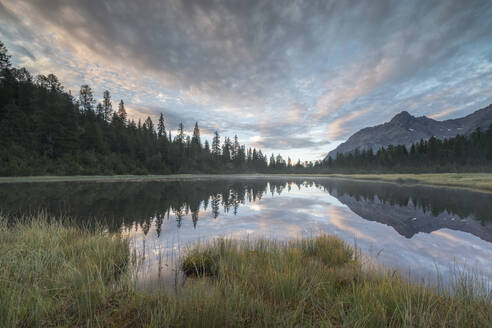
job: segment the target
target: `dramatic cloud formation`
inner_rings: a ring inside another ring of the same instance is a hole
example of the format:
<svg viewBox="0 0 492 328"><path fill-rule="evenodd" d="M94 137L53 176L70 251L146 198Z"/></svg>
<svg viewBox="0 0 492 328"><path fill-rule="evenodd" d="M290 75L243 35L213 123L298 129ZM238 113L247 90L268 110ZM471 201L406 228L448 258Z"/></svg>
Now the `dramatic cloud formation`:
<svg viewBox="0 0 492 328"><path fill-rule="evenodd" d="M175 127L182 121L189 129L197 120L208 138L217 128L222 135L238 135L243 142L294 158L317 159L360 128L388 121L396 113L406 110L415 115L426 115L439 119L458 117L489 104L492 99L492 3L488 1L343 1L243 1L199 0L194 1L52 0L0 0L0 37L13 55L15 64L43 74L54 72L73 93L77 95L80 84L88 83L101 95L104 89L110 89L114 100L124 99L134 117L156 116L163 111L169 124Z"/></svg>

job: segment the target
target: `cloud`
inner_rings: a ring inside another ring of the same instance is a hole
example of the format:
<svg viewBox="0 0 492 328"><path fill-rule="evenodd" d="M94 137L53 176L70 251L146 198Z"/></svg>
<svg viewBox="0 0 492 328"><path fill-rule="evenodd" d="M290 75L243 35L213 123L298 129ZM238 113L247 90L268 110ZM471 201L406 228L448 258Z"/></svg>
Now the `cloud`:
<svg viewBox="0 0 492 328"><path fill-rule="evenodd" d="M360 65L347 69L342 72L337 72L332 80L327 83L326 91L318 100L316 104L318 117L322 118L326 117L347 104L351 103L358 98L368 93L372 90L376 88L389 77L397 65L394 59L384 57L378 59L378 62L369 64L364 63L364 67L360 67Z"/></svg>
<svg viewBox="0 0 492 328"><path fill-rule="evenodd" d="M338 118L328 125L328 129L327 130L329 139L338 139L343 136L347 134L348 130L347 125L358 119L372 110L372 108L366 108L353 111L348 114L348 115Z"/></svg>
<svg viewBox="0 0 492 328"><path fill-rule="evenodd" d="M408 110L415 114L439 115L449 108L457 109L441 116L465 114L491 101L492 47L492 4L485 0L435 2L422 0L402 3L388 0L355 3L346 1L264 1L256 0L232 2L223 0L159 1L90 0L82 1L58 0L5 0L0 3L0 35L14 56L15 63L41 74L54 72L74 94L82 83L89 83L99 96L105 88L111 90L114 99L124 99L134 110L133 115L155 117L163 110L172 126L182 120L187 126L197 121L208 131L219 130L221 134L238 134L241 140L250 140L254 136L260 136L262 141L251 141L251 145L267 147L273 151L300 150L307 156L327 151L333 138L345 137L363 127L383 122L402 110ZM374 108L370 116L360 114L361 108Z"/></svg>
<svg viewBox="0 0 492 328"><path fill-rule="evenodd" d="M429 118L436 119L440 119L447 116L458 109L457 107L449 107L451 108L447 108L439 112L428 116Z"/></svg>

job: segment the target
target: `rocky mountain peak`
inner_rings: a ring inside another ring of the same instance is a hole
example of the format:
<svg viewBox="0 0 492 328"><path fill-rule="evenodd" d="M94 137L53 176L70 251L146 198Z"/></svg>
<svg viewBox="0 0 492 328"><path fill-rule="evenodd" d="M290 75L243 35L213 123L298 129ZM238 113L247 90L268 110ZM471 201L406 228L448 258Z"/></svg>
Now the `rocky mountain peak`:
<svg viewBox="0 0 492 328"><path fill-rule="evenodd" d="M433 137L440 139L451 138L459 134L463 135L467 135L471 133L477 128L487 129L492 123L492 104L464 117L442 121L438 121L425 116L417 117L413 116L405 110L396 115L388 122L375 126L363 129L350 136L347 141L341 144L334 150L329 153L326 159L329 157L336 158L338 153L346 154L358 149L362 151L371 149L375 152L381 148L390 145L404 145L408 147L413 143Z"/></svg>
<svg viewBox="0 0 492 328"><path fill-rule="evenodd" d="M396 124L400 124L402 125L409 122L410 120L416 118L406 111L403 111L393 117L390 122L391 123Z"/></svg>

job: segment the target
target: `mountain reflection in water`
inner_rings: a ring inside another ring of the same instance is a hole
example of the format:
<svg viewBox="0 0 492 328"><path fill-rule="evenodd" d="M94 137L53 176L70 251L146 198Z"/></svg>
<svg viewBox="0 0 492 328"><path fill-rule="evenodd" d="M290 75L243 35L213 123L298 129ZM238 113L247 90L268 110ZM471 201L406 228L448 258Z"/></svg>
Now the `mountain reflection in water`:
<svg viewBox="0 0 492 328"><path fill-rule="evenodd" d="M199 240L209 240L219 236L239 237L254 236L283 239L289 239L323 232L336 235L350 243L356 242L363 252L376 256L381 263L411 270L419 274L431 274L437 268L445 275L453 263L471 265L492 281L492 194L452 189L318 178L314 179L236 179L219 178L207 180L189 180L158 182L112 182L28 183L0 185L0 212L14 217L37 212L41 209L52 215L70 217L83 225L101 224L111 231L121 231L133 237L139 250L143 241L159 249L159 261L187 243ZM154 270L151 256L148 265Z"/></svg>

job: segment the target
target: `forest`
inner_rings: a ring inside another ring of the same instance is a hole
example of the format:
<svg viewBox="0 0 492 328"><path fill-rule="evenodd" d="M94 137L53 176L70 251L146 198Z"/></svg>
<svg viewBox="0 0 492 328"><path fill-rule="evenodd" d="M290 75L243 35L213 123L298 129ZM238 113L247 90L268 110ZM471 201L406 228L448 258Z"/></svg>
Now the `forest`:
<svg viewBox="0 0 492 328"><path fill-rule="evenodd" d="M149 116L142 122L128 118L123 99L114 106L110 91L104 90L101 102L97 102L94 90L87 84L81 86L77 97L67 92L55 74L33 76L24 68L16 68L12 66L6 47L0 41L0 176L55 175L167 174L186 173L317 173L402 172L431 172L492 171L492 126L486 131L477 130L469 136L459 135L453 138L442 140L432 138L409 146L391 145L374 152L370 150L355 151L349 154L338 154L336 158L322 161L307 162L284 160L281 155L265 155L261 149L249 148L240 144L238 138L221 137L217 130L211 142L201 139L198 121L194 126L192 134L188 136L182 123L178 127L177 134L173 136L162 112L155 124Z"/></svg>
<svg viewBox="0 0 492 328"><path fill-rule="evenodd" d="M434 137L411 145L409 149L403 145L390 145L375 152L368 150L359 151L357 148L354 152L347 154L338 154L335 159L330 158L322 162L315 162L314 169L333 172L492 172L492 124L485 132L478 128L468 136L458 135L452 138L441 140Z"/></svg>
<svg viewBox="0 0 492 328"><path fill-rule="evenodd" d="M211 144L206 140L202 143L198 121L195 125L192 136L186 135L183 124L179 124L177 135L172 136L170 127L166 126L163 113L155 124L149 116L144 122L128 119L123 99L114 107L110 91L103 91L103 102L96 103L94 90L89 85L81 85L78 97L72 96L70 92L66 92L55 74L33 76L24 68L13 68L6 47L1 43L0 48L1 81L0 86L0 139L2 140L0 152L0 176L44 175L145 174L244 172L262 171L267 168L267 159L260 149L248 148L240 144L236 135L233 139L228 137L222 138L216 131ZM278 156L279 163L284 161Z"/></svg>

